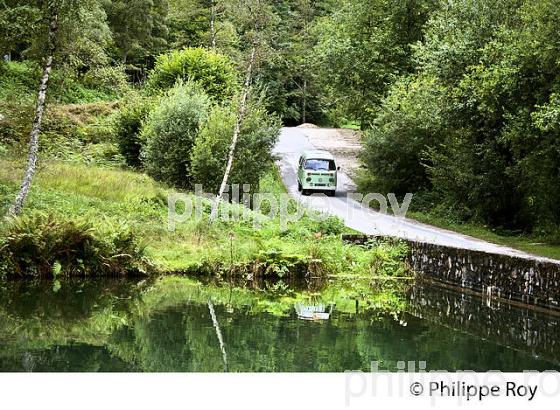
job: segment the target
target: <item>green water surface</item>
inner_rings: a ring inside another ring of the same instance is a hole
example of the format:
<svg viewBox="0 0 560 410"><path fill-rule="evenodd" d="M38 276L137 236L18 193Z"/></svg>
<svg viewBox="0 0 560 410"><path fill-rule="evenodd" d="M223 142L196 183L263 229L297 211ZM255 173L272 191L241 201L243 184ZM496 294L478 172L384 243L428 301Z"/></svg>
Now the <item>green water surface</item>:
<svg viewBox="0 0 560 410"><path fill-rule="evenodd" d="M249 372L337 372L348 370L370 370L372 361L381 369L396 370L404 362L426 362L426 370L497 370L508 371L560 369L559 318L425 285L413 285L406 294L405 309L400 312L382 313L363 308L360 301L354 311L355 302L326 304L327 311L332 310L329 320L313 321L299 319L289 299L280 299L280 308L265 297L252 298L252 291L222 288L213 295L202 285L177 286L177 281L171 281L170 289L135 280L80 280L66 281L54 287L52 282L13 281L0 284L0 371L110 371Z"/></svg>

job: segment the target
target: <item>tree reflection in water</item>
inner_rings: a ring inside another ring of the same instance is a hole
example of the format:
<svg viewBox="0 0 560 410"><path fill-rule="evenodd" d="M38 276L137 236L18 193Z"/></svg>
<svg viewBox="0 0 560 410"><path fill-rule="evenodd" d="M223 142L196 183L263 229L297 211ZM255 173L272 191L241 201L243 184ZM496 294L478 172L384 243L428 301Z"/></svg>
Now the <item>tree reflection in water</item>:
<svg viewBox="0 0 560 410"><path fill-rule="evenodd" d="M480 298L420 285L411 288L402 310L378 310L375 303L361 301L356 313L356 298L346 290L320 289L275 295L270 292L233 286L218 286L200 283L191 279L171 278L149 282L127 280L65 281L56 293L49 282L5 282L0 285L0 369L4 371L184 371L188 372L257 371L341 371L353 369L369 370L372 361L378 361L381 369L396 370L397 361L427 361L427 370L502 370L507 371L560 369L558 319L507 305L488 305ZM310 294L326 306L335 305L327 321L298 321L293 304L306 301Z"/></svg>

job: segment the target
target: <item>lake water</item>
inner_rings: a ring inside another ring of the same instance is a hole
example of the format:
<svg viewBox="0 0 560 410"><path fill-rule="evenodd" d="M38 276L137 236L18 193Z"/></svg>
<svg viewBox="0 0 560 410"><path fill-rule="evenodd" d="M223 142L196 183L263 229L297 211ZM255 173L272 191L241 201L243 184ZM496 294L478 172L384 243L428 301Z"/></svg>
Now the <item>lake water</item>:
<svg viewBox="0 0 560 410"><path fill-rule="evenodd" d="M292 308L283 315L275 313L266 297L253 301L249 293L219 288L215 298L206 297L202 287L173 288L162 296L149 285L133 280L105 280L77 280L60 283L18 281L0 283L0 371L82 371L281 372L337 372L347 370L370 370L372 361L378 362L378 368L396 371L400 361L425 361L427 370L497 370L508 371L560 369L559 318L528 310L426 285L415 285L408 291L406 311L389 315L363 309L358 303L357 313L333 305L329 320L314 321L300 320Z"/></svg>

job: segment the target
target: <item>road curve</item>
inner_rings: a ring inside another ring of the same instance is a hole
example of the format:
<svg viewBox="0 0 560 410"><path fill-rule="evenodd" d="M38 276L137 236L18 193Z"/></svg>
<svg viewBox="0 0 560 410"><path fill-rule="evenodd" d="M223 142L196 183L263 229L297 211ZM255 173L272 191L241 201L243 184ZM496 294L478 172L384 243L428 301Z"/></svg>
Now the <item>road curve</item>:
<svg viewBox="0 0 560 410"><path fill-rule="evenodd" d="M282 129L279 140L274 149L274 154L279 158L278 163L283 180L290 194L306 206L340 217L348 227L365 234L373 234L389 236L453 247L514 256L539 260L558 262L554 260L536 256L507 247L491 243L454 232L418 222L410 219L378 212L349 197L348 194L355 191L355 186L350 178L341 170L339 174L337 192L335 197L328 197L314 198L303 196L298 192L296 174L299 157L302 151L315 148L308 139L303 128L287 127Z"/></svg>

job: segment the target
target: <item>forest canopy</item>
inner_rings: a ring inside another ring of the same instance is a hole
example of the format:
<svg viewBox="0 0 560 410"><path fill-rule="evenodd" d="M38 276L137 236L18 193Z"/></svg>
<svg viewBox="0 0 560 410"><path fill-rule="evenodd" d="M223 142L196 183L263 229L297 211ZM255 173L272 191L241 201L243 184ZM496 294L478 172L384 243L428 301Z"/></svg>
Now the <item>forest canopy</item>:
<svg viewBox="0 0 560 410"><path fill-rule="evenodd" d="M308 122L328 126L352 126L363 131L364 148L362 158L365 168L360 183L362 190L403 195L409 191L418 195L412 205L455 221L473 221L514 230L542 232L559 240L560 210L556 205L560 200L560 92L558 68L560 60L560 8L557 0L318 0L279 0L267 2L267 27L261 31L265 42L254 82L263 90L266 109L278 115L286 126ZM167 76L168 60L192 49L205 56L208 49L219 66L212 66L227 80L226 93L233 93L251 47L245 12L254 2L245 0L9 0L0 0L0 55L23 66L0 64L0 95L7 100L7 92L35 89L48 31L47 3L56 3L60 9L51 99L64 102L95 101L102 98L97 91L84 91L74 84L88 84L114 97L129 85L137 86ZM173 79L164 78L166 88L173 87Z"/></svg>

